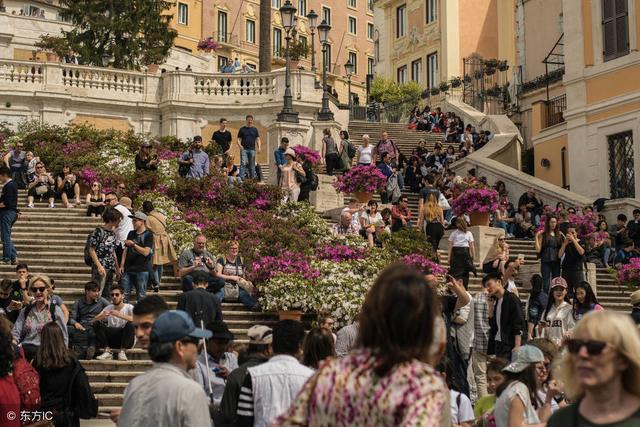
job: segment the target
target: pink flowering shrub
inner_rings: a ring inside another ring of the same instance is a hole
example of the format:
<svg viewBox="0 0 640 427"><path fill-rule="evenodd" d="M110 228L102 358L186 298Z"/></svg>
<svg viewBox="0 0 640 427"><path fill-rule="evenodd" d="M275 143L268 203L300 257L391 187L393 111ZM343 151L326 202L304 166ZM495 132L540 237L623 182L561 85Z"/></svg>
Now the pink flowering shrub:
<svg viewBox="0 0 640 427"><path fill-rule="evenodd" d="M96 149L93 143L87 140L83 140L76 142L69 142L62 147L62 151L65 156L76 156L87 153Z"/></svg>
<svg viewBox="0 0 640 427"><path fill-rule="evenodd" d="M498 208L499 196L498 192L488 187L480 188L473 188L473 187L465 190L451 202L452 207L457 215L474 212L495 212Z"/></svg>
<svg viewBox="0 0 640 427"><path fill-rule="evenodd" d="M388 180L383 173L373 165L361 165L353 168L343 174L336 179L334 186L338 192L345 193L353 193L358 192L375 193L384 189Z"/></svg>
<svg viewBox="0 0 640 427"><path fill-rule="evenodd" d="M635 289L640 285L640 258L632 258L629 263L618 268L617 272L614 271L618 284L631 287Z"/></svg>
<svg viewBox="0 0 640 427"><path fill-rule="evenodd" d="M339 262L351 260L356 260L365 258L367 254L365 248L359 247L354 247L340 244L336 245L331 244L329 245L323 246L316 249L316 255L319 260L329 260L335 262Z"/></svg>
<svg viewBox="0 0 640 427"><path fill-rule="evenodd" d="M217 42L212 38L214 37L207 37L199 42L196 49L201 50L206 52L215 51L216 51L219 46Z"/></svg>
<svg viewBox="0 0 640 427"><path fill-rule="evenodd" d="M84 181L87 185L91 185L93 182L100 181L99 178L98 172L94 169L90 167L83 167L78 173L78 177L79 179Z"/></svg>
<svg viewBox="0 0 640 427"><path fill-rule="evenodd" d="M424 274L428 274L441 275L446 273L446 269L435 262L431 260L420 254L412 254L404 256L400 260L405 264L411 266L415 268Z"/></svg>
<svg viewBox="0 0 640 427"><path fill-rule="evenodd" d="M301 145L297 145L292 147L296 155L302 155L313 165L317 165L320 161L320 157L321 157L319 152L308 147Z"/></svg>
<svg viewBox="0 0 640 427"><path fill-rule="evenodd" d="M595 225L598 219L596 213L590 212L582 215L574 214L569 214L567 218L569 223L576 227L576 231L579 239L585 239L590 236L596 232L596 227ZM545 224L547 219L547 215L543 215L540 220L540 224L536 231L544 230Z"/></svg>
<svg viewBox="0 0 640 427"><path fill-rule="evenodd" d="M283 274L299 274L305 279L310 280L317 279L320 275L320 271L310 267L309 258L303 254L286 251L278 256L263 256L256 259L252 264L248 275L251 281L255 283L265 283L273 277Z"/></svg>

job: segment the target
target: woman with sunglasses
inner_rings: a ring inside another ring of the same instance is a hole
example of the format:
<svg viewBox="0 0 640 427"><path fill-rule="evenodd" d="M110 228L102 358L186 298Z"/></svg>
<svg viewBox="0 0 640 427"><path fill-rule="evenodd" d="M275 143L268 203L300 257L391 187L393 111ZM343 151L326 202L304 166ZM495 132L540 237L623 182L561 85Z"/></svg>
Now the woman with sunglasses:
<svg viewBox="0 0 640 427"><path fill-rule="evenodd" d="M50 208L54 208L55 194L53 190L55 185L55 181L51 173L47 173L44 163L38 162L36 165L36 173L32 180L28 186L28 208L34 208L34 200L37 196L41 199L46 198L48 199Z"/></svg>
<svg viewBox="0 0 640 427"><path fill-rule="evenodd" d="M86 197L86 202L88 206L86 215L93 217L101 217L105 209L105 195L102 191L102 186L100 182L96 181L92 183L91 190Z"/></svg>
<svg viewBox="0 0 640 427"><path fill-rule="evenodd" d="M65 344L68 344L68 336L64 314L61 308L50 301L50 294L52 287L50 279L46 276L42 275L36 275L30 281L28 290L33 297L33 302L22 309L14 325L12 333L16 342L23 347L27 360L32 361L35 357L40 344L41 332L45 324L51 322L56 322L60 327L63 333Z"/></svg>
<svg viewBox="0 0 640 427"><path fill-rule="evenodd" d="M557 346L561 345L563 341L569 334L575 325L575 320L572 313L573 309L571 304L568 301L568 288L566 280L561 277L556 277L551 280L551 288L546 308L538 325L539 331L542 337L551 339Z"/></svg>
<svg viewBox="0 0 640 427"><path fill-rule="evenodd" d="M566 345L567 352L563 354L557 371L564 384L567 396L575 404L559 410L549 419L548 427L598 426L617 427L630 427L640 425L640 335L633 333L635 326L629 315L608 311L588 313L578 324L573 332L572 339L567 340Z"/></svg>
<svg viewBox="0 0 640 427"><path fill-rule="evenodd" d="M496 239L496 244L491 252L486 257L483 264L483 272L487 274L489 273L496 272L504 273L505 264L509 258L509 246L506 242L506 237L502 235Z"/></svg>

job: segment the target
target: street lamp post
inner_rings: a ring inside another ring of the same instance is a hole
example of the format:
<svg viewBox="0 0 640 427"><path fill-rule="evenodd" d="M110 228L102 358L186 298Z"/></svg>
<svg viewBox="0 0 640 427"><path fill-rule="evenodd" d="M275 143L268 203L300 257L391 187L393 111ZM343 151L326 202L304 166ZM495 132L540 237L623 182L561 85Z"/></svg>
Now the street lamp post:
<svg viewBox="0 0 640 427"><path fill-rule="evenodd" d="M315 61L315 32L317 25L317 20L318 16L316 12L312 9L307 15L308 20L309 22L309 26L311 38L311 69L314 74L314 82L316 89L320 87L317 77Z"/></svg>
<svg viewBox="0 0 640 427"><path fill-rule="evenodd" d="M351 111L352 104L351 89L351 80L354 70L355 66L351 63L350 58L347 63L344 65L345 71L347 75L348 81L348 103L349 111Z"/></svg>
<svg viewBox="0 0 640 427"><path fill-rule="evenodd" d="M295 123L299 123L298 113L293 110L291 89L290 56L289 48L291 37L291 31L295 28L296 16L295 16L297 9L291 4L290 0L286 0L286 1L279 10L282 22L286 35L286 46L285 57L286 61L285 78L285 84L284 103L283 108L277 116L277 121L282 122Z"/></svg>
<svg viewBox="0 0 640 427"><path fill-rule="evenodd" d="M327 67L327 48L328 36L331 26L327 24L324 19L318 27L317 26L319 39L322 46L323 59L322 64L323 68L322 73L322 82L323 88L322 103L322 107L317 116L318 121L334 121L334 116L329 107L329 99L327 83L327 77L326 73Z"/></svg>

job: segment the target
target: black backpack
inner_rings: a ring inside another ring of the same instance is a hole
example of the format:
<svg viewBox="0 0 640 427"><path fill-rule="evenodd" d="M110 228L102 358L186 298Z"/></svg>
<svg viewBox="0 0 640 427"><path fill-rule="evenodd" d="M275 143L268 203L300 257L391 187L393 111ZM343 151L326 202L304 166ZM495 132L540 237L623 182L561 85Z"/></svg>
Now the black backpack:
<svg viewBox="0 0 640 427"><path fill-rule="evenodd" d="M309 182L309 187L311 191L315 191L318 190L319 186L319 179L317 175L313 172L309 173L311 174Z"/></svg>
<svg viewBox="0 0 640 427"><path fill-rule="evenodd" d="M356 149L354 145L349 141L347 141L347 153L349 158L352 159L356 156Z"/></svg>
<svg viewBox="0 0 640 427"><path fill-rule="evenodd" d="M191 164L180 164L178 170L179 176L183 178L187 176L191 168ZM193 151L189 150L189 159L193 158L192 152ZM184 160L182 157L179 159Z"/></svg>

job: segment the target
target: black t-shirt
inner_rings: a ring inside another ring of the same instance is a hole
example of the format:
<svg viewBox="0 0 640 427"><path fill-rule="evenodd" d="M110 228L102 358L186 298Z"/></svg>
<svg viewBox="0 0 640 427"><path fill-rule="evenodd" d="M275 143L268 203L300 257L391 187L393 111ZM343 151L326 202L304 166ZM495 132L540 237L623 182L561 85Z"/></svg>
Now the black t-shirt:
<svg viewBox="0 0 640 427"><path fill-rule="evenodd" d="M147 230L141 234L138 234L134 229L127 234L127 240L133 240L138 246L150 248L152 252L147 256L144 256L131 247L127 248L127 254L125 262L125 271L130 272L142 272L149 271L152 265L152 254L154 246L153 234Z"/></svg>
<svg viewBox="0 0 640 427"><path fill-rule="evenodd" d="M256 144L256 140L259 136L259 133L257 127L250 127L244 126L239 129L238 136L241 140L241 144L244 149L251 150L255 150Z"/></svg>
<svg viewBox="0 0 640 427"><path fill-rule="evenodd" d="M562 268L570 270L575 271L583 270L585 258L585 255L580 255L575 247L573 243L569 242L565 250L565 255L562 264ZM578 243L584 248L584 244L581 242Z"/></svg>
<svg viewBox="0 0 640 427"><path fill-rule="evenodd" d="M218 144L224 154L230 149L232 138L231 132L227 130L223 131L218 130L213 133L212 139Z"/></svg>
<svg viewBox="0 0 640 427"><path fill-rule="evenodd" d="M420 191L420 198L424 201L426 201L430 194L433 194L436 200L436 202L439 200L440 192L437 188L430 186L425 186L427 187L423 187Z"/></svg>

